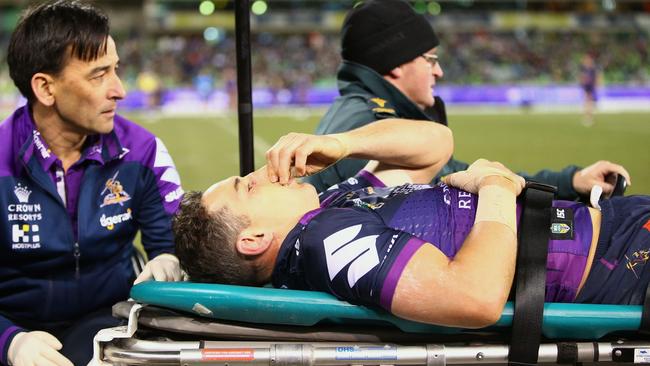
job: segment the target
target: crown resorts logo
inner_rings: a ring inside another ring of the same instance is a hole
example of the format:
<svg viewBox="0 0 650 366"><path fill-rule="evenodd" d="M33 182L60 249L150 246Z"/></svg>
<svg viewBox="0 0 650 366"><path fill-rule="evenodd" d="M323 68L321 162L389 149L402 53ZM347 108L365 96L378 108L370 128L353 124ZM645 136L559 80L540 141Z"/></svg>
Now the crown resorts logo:
<svg viewBox="0 0 650 366"><path fill-rule="evenodd" d="M14 193L19 203L10 203L7 207L8 213L7 218L8 221L36 221L42 219L41 209L41 205L37 203L31 205L29 201L32 191L19 183L14 188Z"/></svg>
<svg viewBox="0 0 650 366"><path fill-rule="evenodd" d="M31 190L30 190L23 186L20 183L15 186L14 190L14 194L15 194L20 203L28 203L29 199L29 197L32 193Z"/></svg>

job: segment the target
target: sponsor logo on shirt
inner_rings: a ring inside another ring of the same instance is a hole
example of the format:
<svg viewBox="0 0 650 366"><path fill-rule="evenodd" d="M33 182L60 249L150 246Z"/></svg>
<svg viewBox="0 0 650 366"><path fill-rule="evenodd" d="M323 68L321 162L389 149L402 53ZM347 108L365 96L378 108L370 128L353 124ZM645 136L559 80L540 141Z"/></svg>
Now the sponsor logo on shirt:
<svg viewBox="0 0 650 366"><path fill-rule="evenodd" d="M50 150L46 148L44 144L40 138L40 134L37 130L33 130L33 141L38 150L43 158L45 159L50 157Z"/></svg>
<svg viewBox="0 0 650 366"><path fill-rule="evenodd" d="M564 223L553 223L551 226L551 232L554 234L564 234L568 233L571 229L572 228L568 225Z"/></svg>
<svg viewBox="0 0 650 366"><path fill-rule="evenodd" d="M32 191L27 188L23 186L20 183L15 186L14 190L14 194L15 194L20 203L28 203L29 201L29 196L31 195Z"/></svg>
<svg viewBox="0 0 650 366"><path fill-rule="evenodd" d="M405 185L398 186L393 189L392 190L389 196L403 195L407 195L415 191L423 190L426 189L431 188L431 186L423 184L403 184Z"/></svg>
<svg viewBox="0 0 650 366"><path fill-rule="evenodd" d="M104 188L100 194L102 195L106 194L103 199L103 203L99 207L104 207L109 205L118 204L123 207L123 203L131 199L130 195L126 192L120 182L116 179L120 171L117 171L114 176L106 181Z"/></svg>
<svg viewBox="0 0 650 366"><path fill-rule="evenodd" d="M184 190L180 186L175 189L175 190L170 192L165 195L165 201L169 203L177 200L181 198L184 193Z"/></svg>
<svg viewBox="0 0 650 366"><path fill-rule="evenodd" d="M550 232L551 230L550 238L553 240L573 240L574 236L574 214L572 208L561 208L553 207L552 210L551 223Z"/></svg>
<svg viewBox="0 0 650 366"><path fill-rule="evenodd" d="M120 224L124 222L132 220L132 212L130 208L127 208L126 212L124 213L111 216L106 216L104 213L100 218L100 225L105 228L109 230L109 231L114 229L116 225Z"/></svg>
<svg viewBox="0 0 650 366"><path fill-rule="evenodd" d="M40 240L39 229L39 225L35 224L13 224L12 227L12 249L17 250L26 250L37 249L41 247Z"/></svg>
<svg viewBox="0 0 650 366"><path fill-rule="evenodd" d="M457 209L466 209L470 210L474 207L473 203L474 203L473 197L471 193L458 189L457 192ZM450 187L443 183L438 184L442 188L443 194L443 199L444 203L448 206L452 206L452 193Z"/></svg>
<svg viewBox="0 0 650 366"><path fill-rule="evenodd" d="M375 210L380 208L384 206L384 202L375 203L367 202L364 201L359 198L354 198L352 201L355 206L358 207L369 208L367 209Z"/></svg>
<svg viewBox="0 0 650 366"><path fill-rule="evenodd" d="M41 208L40 204L29 204L29 198L32 192L27 187L23 186L19 183L14 188L14 193L19 203L17 204L9 204L7 207L8 215L7 217L8 221L34 221L42 219Z"/></svg>

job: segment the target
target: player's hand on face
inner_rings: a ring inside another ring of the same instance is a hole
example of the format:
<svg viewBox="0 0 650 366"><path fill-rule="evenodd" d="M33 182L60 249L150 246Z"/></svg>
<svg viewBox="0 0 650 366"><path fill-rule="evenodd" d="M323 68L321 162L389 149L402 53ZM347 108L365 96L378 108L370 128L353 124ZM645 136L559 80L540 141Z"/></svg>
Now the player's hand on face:
<svg viewBox="0 0 650 366"><path fill-rule="evenodd" d="M462 189L468 192L477 194L482 186L492 184L505 184L509 187L511 187L516 195L519 195L525 186L525 179L511 171L502 164L498 162L493 162L483 159L478 159L465 170L448 175L442 178L443 182L448 185ZM502 177L501 182L489 177Z"/></svg>
<svg viewBox="0 0 650 366"><path fill-rule="evenodd" d="M623 166L607 161L601 160L575 173L572 181L574 190L581 195L588 195L594 185L599 185L603 188L603 192L607 195L613 191L614 187L611 183L606 181L606 177L610 174L618 174L624 176L628 185L631 185L631 179L629 174Z"/></svg>
<svg viewBox="0 0 650 366"><path fill-rule="evenodd" d="M171 254L165 253L157 256L148 262L143 270L134 282L134 285L147 280L164 281L180 281L185 280L187 276L180 267L178 258Z"/></svg>
<svg viewBox="0 0 650 366"><path fill-rule="evenodd" d="M277 143L266 152L267 166L267 172L269 180L274 183L288 184L294 178L313 174L323 169L341 159L347 156L347 148L341 140L329 135L316 135L297 133L291 133L280 138Z"/></svg>
<svg viewBox="0 0 650 366"><path fill-rule="evenodd" d="M72 362L62 355L59 351L63 346L58 339L49 333L41 331L32 331L30 332L21 332L14 337L9 347L7 356L9 363L14 366L73 366Z"/></svg>

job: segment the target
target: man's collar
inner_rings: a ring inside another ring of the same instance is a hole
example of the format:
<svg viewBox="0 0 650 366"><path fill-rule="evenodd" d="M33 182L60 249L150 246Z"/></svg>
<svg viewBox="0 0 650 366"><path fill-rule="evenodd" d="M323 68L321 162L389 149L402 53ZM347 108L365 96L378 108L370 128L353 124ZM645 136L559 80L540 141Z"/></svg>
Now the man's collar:
<svg viewBox="0 0 650 366"><path fill-rule="evenodd" d="M37 129L29 105L25 105L15 112L17 135L19 141L22 141L19 156L27 164L34 154L45 171L49 170L58 157L53 154L47 143L42 137L40 133ZM101 164L117 159L123 158L130 150L123 147L114 130L107 134L92 135L88 137L88 141L82 151L81 161L86 159L95 161Z"/></svg>
<svg viewBox="0 0 650 366"><path fill-rule="evenodd" d="M392 84L385 80L382 75L367 66L349 61L344 60L340 66L337 75L338 85L341 95L344 95L346 91L353 90L354 88L361 87L374 96L387 100L397 109L397 114L402 117L413 119L431 119L428 115Z"/></svg>

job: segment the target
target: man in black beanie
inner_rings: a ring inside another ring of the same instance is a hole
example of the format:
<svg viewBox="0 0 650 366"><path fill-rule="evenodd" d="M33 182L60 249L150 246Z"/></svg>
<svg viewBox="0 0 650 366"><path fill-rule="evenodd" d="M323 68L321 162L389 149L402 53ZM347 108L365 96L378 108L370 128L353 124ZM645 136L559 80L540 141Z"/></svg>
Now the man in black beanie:
<svg viewBox="0 0 650 366"><path fill-rule="evenodd" d="M416 13L408 2L403 0L367 0L358 4L346 15L341 32L341 52L343 60L337 76L340 95L321 120L316 134L329 134L347 131L384 118L401 118L432 121L447 124L444 104L440 97L433 97L433 87L444 74L441 66L438 62L437 49L439 41L429 21L422 15ZM572 200L588 195L594 185L600 185L606 194L613 192L613 185L604 180L609 173L623 174L629 181L629 175L622 166L605 161L599 161L584 169L571 165L559 172L543 170L533 176L517 173L529 179L550 184L558 187L558 199ZM366 165L367 161L355 159L346 159L337 163L316 175L306 178L320 192L354 175ZM452 157L435 179L436 183L441 176L467 169L469 164L456 160Z"/></svg>

